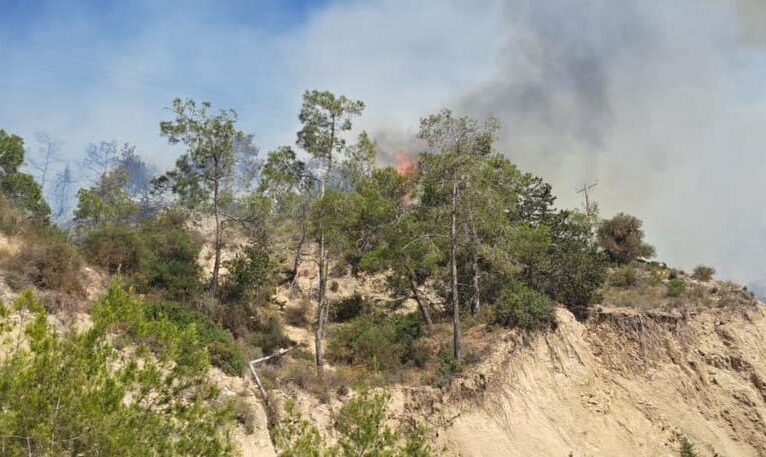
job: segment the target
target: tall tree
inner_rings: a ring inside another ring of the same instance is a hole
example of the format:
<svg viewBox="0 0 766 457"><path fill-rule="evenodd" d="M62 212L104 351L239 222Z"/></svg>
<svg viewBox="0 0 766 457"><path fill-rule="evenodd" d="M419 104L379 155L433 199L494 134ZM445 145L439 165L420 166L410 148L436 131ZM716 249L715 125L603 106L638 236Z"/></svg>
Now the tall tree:
<svg viewBox="0 0 766 457"><path fill-rule="evenodd" d="M162 121L160 127L162 135L167 137L171 144L183 143L188 151L177 160L175 168L154 181L159 188L167 188L179 197L181 203L190 209L201 208L211 212L214 219L214 259L212 275L210 282L213 295L218 295L222 250L224 246L224 224L231 217L224 211L234 197L234 187L237 177L237 149L252 145L252 136L244 133L236 128L237 114L232 110L222 110L215 114L210 112L210 103L205 102L199 103L192 100L182 100L177 98L173 102L174 121ZM248 147L252 152L255 147Z"/></svg>
<svg viewBox="0 0 766 457"><path fill-rule="evenodd" d="M344 96L337 96L328 91L314 91L305 91L299 119L303 126L297 135L297 144L311 155L320 165L319 180L320 186L319 195L320 201L325 199L328 186L336 164L347 152L346 140L343 135L352 128L352 118L361 114L364 108L364 102L351 100ZM317 317L315 340L315 358L318 372L321 376L323 369L323 343L328 315L326 291L329 263L325 222L327 218L322 218L319 222L317 231L319 248L318 263L319 275Z"/></svg>
<svg viewBox="0 0 766 457"><path fill-rule="evenodd" d="M454 116L450 110L445 109L438 113L421 119L419 136L437 156L432 158L431 163L432 178L431 187L441 197L448 195L449 233L450 245L449 249L450 285L449 296L452 304L453 318L453 356L457 361L461 361L460 296L458 273L458 254L460 225L465 223L465 217L461 214L461 192L467 187L471 187L471 178L477 159L489 154L499 126L493 118L481 124L471 118Z"/></svg>

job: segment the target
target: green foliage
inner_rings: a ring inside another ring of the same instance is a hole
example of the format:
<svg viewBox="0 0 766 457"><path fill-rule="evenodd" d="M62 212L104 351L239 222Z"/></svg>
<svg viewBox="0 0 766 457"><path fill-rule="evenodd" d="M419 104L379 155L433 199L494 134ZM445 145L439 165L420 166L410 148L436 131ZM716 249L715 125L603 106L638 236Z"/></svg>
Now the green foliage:
<svg viewBox="0 0 766 457"><path fill-rule="evenodd" d="M542 250L532 250L524 257L526 266L522 279L531 287L566 305L578 318L586 318L588 307L597 299L599 288L603 285L607 272L607 260L605 255L599 252L592 238L592 229L587 217L582 213L562 211L553 213L539 198L545 199L547 194L536 186L531 189L534 194L525 198L531 208L522 211L530 218L530 223L537 220L539 230L547 231L550 241ZM543 197L535 197L538 192L543 192Z"/></svg>
<svg viewBox="0 0 766 457"><path fill-rule="evenodd" d="M264 243L256 243L247 246L231 260L223 263L228 272L222 285L221 296L223 303L242 303L246 302L258 306L262 306L268 303L274 293L277 265L268 249Z"/></svg>
<svg viewBox="0 0 766 457"><path fill-rule="evenodd" d="M680 457L697 457L698 455L693 444L686 437L682 437L681 440Z"/></svg>
<svg viewBox="0 0 766 457"><path fill-rule="evenodd" d="M130 275L141 271L142 263L146 257L150 255L143 238L138 230L125 225L104 225L93 229L87 235L82 244L84 252L93 263L102 267L112 274L119 272Z"/></svg>
<svg viewBox="0 0 766 457"><path fill-rule="evenodd" d="M327 162L332 161L332 154L342 151L345 147L345 141L340 134L351 129L351 118L360 115L364 108L364 102L351 100L344 96L337 96L330 92L313 90L304 92L303 103L299 116L299 121L304 125L297 135L297 144L305 150L315 158Z"/></svg>
<svg viewBox="0 0 766 457"><path fill-rule="evenodd" d="M98 226L87 232L83 241L83 249L91 261L113 273L119 272L134 283L141 292L159 291L168 298L174 300L188 301L197 296L201 288L200 278L201 274L197 261L202 245L184 227L183 220L171 211L154 219L144 221L137 227L115 224L106 224Z"/></svg>
<svg viewBox="0 0 766 457"><path fill-rule="evenodd" d="M43 198L42 190L40 186L31 175L20 173L19 168L24 164L24 153L23 138L8 133L0 128L0 191L14 207L45 221L50 214L50 208Z"/></svg>
<svg viewBox="0 0 766 457"><path fill-rule="evenodd" d="M10 134L0 128L0 171L4 174L8 174L17 173L19 168L23 165L25 152L22 138L16 135Z"/></svg>
<svg viewBox="0 0 766 457"><path fill-rule="evenodd" d="M715 273L715 268L703 265L698 265L694 270L692 276L695 279L706 282L711 280Z"/></svg>
<svg viewBox="0 0 766 457"><path fill-rule="evenodd" d="M682 295L686 289L686 285L684 280L680 278L675 278L669 280L667 284L667 295L671 297L678 297Z"/></svg>
<svg viewBox="0 0 766 457"><path fill-rule="evenodd" d="M637 285L637 271L635 267L631 266L625 266L614 271L610 278L610 284L616 287L631 287Z"/></svg>
<svg viewBox="0 0 766 457"><path fill-rule="evenodd" d="M13 173L9 174L0 174L0 193L4 194L13 204L17 208L22 210L34 216L45 220L50 214L50 208L43 198L42 190L39 185L30 174L19 173Z"/></svg>
<svg viewBox="0 0 766 457"><path fill-rule="evenodd" d="M168 298L187 302L198 296L202 288L201 281L202 272L197 262L201 248L201 241L195 238L184 226L184 220L172 212L168 212L155 220L145 221L140 229L147 255L143 260L141 265L140 288L148 290L161 290Z"/></svg>
<svg viewBox="0 0 766 457"><path fill-rule="evenodd" d="M148 321L144 319L143 305L116 284L112 284L106 296L93 307L93 327L85 331L58 334L50 328L44 309L29 291L21 295L15 306L32 312L22 323L27 344L0 360L0 430L0 447L7 456L48 455L84 455L96 452L106 455L136 456L157 455L194 455L221 456L234 454L226 432L233 420L230 412L217 405L218 392L207 380L208 357L206 351L200 347L195 326L182 330L166 321ZM112 345L113 336L130 339L136 350L128 354L119 354ZM5 338L18 337L16 332L5 333Z"/></svg>
<svg viewBox="0 0 766 457"><path fill-rule="evenodd" d="M78 204L74 212L74 220L81 230L91 229L108 224L117 224L124 225L135 221L140 209L138 202L134 201L128 190L130 175L126 169L116 168L100 176L92 187L85 189L80 189L77 194Z"/></svg>
<svg viewBox="0 0 766 457"><path fill-rule="evenodd" d="M624 264L639 258L646 258L654 256L655 252L654 248L643 241L644 237L641 220L633 216L622 213L619 213L611 219L603 221L599 227L597 232L600 245L608 255L611 261L620 264Z"/></svg>
<svg viewBox="0 0 766 457"><path fill-rule="evenodd" d="M342 407L335 421L339 440L335 446L327 445L318 429L302 417L295 407L294 403L288 403L285 408L287 417L276 427L274 433L276 446L280 457L322 457L326 456L349 457L429 457L433 453L427 444L424 430L419 428L410 433L399 432L388 425L389 419L386 408L390 400L390 395L384 392L372 393L368 391L363 391Z"/></svg>
<svg viewBox="0 0 766 457"><path fill-rule="evenodd" d="M394 370L408 363L424 364L423 354L418 352L415 343L424 333L419 317L415 315L395 315L386 317L373 315L362 315L331 331L328 347L331 359L335 361L355 365L361 365L374 370Z"/></svg>
<svg viewBox="0 0 766 457"><path fill-rule="evenodd" d="M555 318L553 314L553 307L549 298L519 283L514 283L503 290L494 306L494 322L499 325L519 327L526 330L533 330L549 328L555 324Z"/></svg>
<svg viewBox="0 0 766 457"><path fill-rule="evenodd" d="M234 340L231 334L214 323L202 314L189 310L180 304L171 302L164 302L160 303L152 303L145 306L145 318L150 322L168 322L177 327L179 331L185 331L193 327L196 331L199 345L206 348L210 356L211 364L219 368L229 375L237 376L242 374L246 366L245 356Z"/></svg>

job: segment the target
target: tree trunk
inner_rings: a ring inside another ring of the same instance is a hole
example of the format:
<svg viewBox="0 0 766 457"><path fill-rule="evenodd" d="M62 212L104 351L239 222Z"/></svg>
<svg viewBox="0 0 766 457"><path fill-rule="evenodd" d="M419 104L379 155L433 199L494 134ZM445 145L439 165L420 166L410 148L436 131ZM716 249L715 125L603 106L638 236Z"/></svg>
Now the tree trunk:
<svg viewBox="0 0 766 457"><path fill-rule="evenodd" d="M472 285L474 289L474 294L473 299L471 305L471 312L473 316L477 316L480 312L480 268L478 258L474 257L472 264L473 275L472 280Z"/></svg>
<svg viewBox="0 0 766 457"><path fill-rule="evenodd" d="M326 290L328 271L328 262L324 227L320 225L319 280L317 322L317 326L315 338L315 355L318 374L320 378L323 376L323 342L328 312L326 300ZM334 149L335 133L335 116L333 113L331 122L330 143L327 152L327 165L324 177L321 182L320 195L320 199L324 198L326 190L326 185L330 178L333 162L332 154Z"/></svg>
<svg viewBox="0 0 766 457"><path fill-rule="evenodd" d="M301 255L306 236L306 227L305 222L301 222L300 238L296 248L294 258L292 270L292 274L290 286L290 293L296 289L298 280L298 269L300 265Z"/></svg>
<svg viewBox="0 0 766 457"><path fill-rule="evenodd" d="M472 270L473 274L472 279L472 284L474 291L474 293L471 305L471 312L473 316L477 316L480 313L481 299L480 280L481 272L479 261L479 256L480 242L474 222L473 211L469 210L468 215L471 235L474 245L474 250L472 262Z"/></svg>
<svg viewBox="0 0 766 457"><path fill-rule="evenodd" d="M211 284L213 296L217 297L218 293L221 258L221 252L222 248L221 241L221 227L219 201L219 182L215 178L214 183L213 203L214 207L215 228L214 253L214 261Z"/></svg>
<svg viewBox="0 0 766 457"><path fill-rule="evenodd" d="M414 279L410 279L410 286L413 297L416 301L418 305L421 312L423 318L427 326L428 333L431 334L433 329L433 323L431 315L428 306L425 302L420 295L417 284Z"/></svg>
<svg viewBox="0 0 766 457"><path fill-rule="evenodd" d="M458 181L455 177L453 180L452 199L451 224L450 267L451 265L451 293L453 309L453 356L457 362L461 362L461 351L460 318L460 313L458 287L458 278L456 261L457 253L457 215L458 193Z"/></svg>
<svg viewBox="0 0 766 457"><path fill-rule="evenodd" d="M320 235L319 270L319 283L318 294L317 317L317 326L315 336L315 356L318 375L321 377L323 374L323 341L327 316L326 303L326 293L327 271L326 264L325 239L323 231Z"/></svg>

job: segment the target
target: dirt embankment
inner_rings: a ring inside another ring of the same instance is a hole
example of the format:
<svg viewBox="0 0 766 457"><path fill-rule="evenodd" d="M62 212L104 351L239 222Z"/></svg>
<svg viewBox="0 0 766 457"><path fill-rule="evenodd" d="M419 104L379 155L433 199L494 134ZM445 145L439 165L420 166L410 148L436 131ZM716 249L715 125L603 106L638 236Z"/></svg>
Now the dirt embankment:
<svg viewBox="0 0 766 457"><path fill-rule="evenodd" d="M402 415L425 419L432 426L434 445L438 455L457 456L653 456L677 456L680 436L687 436L702 456L758 456L766 452L766 307L760 304L748 308L707 310L698 314L640 313L630 310L604 309L583 325L565 310L557 311L558 330L529 339L511 333L488 335L497 346L490 357L452 386L449 392L439 394L429 389L399 389L397 405Z"/></svg>

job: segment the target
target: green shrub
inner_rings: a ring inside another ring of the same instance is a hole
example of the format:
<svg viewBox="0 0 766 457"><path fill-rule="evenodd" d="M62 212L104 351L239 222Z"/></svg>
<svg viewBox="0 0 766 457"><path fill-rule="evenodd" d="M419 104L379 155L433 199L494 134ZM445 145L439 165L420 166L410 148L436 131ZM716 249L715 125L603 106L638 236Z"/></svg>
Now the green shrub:
<svg viewBox="0 0 766 457"><path fill-rule="evenodd" d="M414 342L424 334L419 316L414 315L396 315L388 317L365 315L356 318L337 328L331 333L328 348L330 358L335 361L355 365L363 365L375 370L392 370L408 363L424 364L422 351L414 346Z"/></svg>
<svg viewBox="0 0 766 457"><path fill-rule="evenodd" d="M231 334L217 325L201 314L187 309L178 303L166 302L148 304L145 309L146 319L151 322L168 321L183 331L195 325L200 344L208 349L212 365L216 366L229 375L241 375L246 365L245 356L234 340Z"/></svg>
<svg viewBox="0 0 766 457"><path fill-rule="evenodd" d="M288 402L285 407L285 418L274 428L275 445L281 456L298 457L319 457L329 455L341 457L366 456L411 457L430 457L433 453L427 443L425 432L421 427L407 433L403 433L389 426L390 418L386 410L391 396L385 392L370 393L369 391L363 391L342 407L335 421L338 438L335 445L329 445L316 426L305 419L300 413L293 402Z"/></svg>
<svg viewBox="0 0 766 457"><path fill-rule="evenodd" d="M183 220L177 218L170 213L161 216L155 220L145 222L141 228L141 234L147 255L141 260L141 274L138 279L141 290L161 290L169 299L187 302L198 297L202 288L201 279L201 270L197 262L201 247L201 242L185 229Z"/></svg>
<svg viewBox="0 0 766 457"><path fill-rule="evenodd" d="M181 330L165 321L150 322L144 319L143 304L113 283L106 296L93 306L93 326L81 332L57 332L49 326L46 312L30 292L24 293L15 304L17 309L25 308L32 312L31 319L23 323L28 344L25 350L12 351L0 360L0 448L6 456L63 456L88 455L97 450L104 455L124 456L177 455L234 456L229 436L234 416L217 401L217 390L208 377L208 360L192 329ZM115 334L130 338L135 351L120 354L113 345ZM8 329L8 317L0 314L0 334Z"/></svg>
<svg viewBox="0 0 766 457"><path fill-rule="evenodd" d="M684 292L686 287L683 279L676 278L668 281L667 286L667 295L671 297L677 297L681 296Z"/></svg>
<svg viewBox="0 0 766 457"><path fill-rule="evenodd" d="M440 362L438 375L434 381L434 386L441 388L446 387L450 385L454 377L462 371L462 366L454 357L454 356L451 352L441 356L439 362Z"/></svg>
<svg viewBox="0 0 766 457"><path fill-rule="evenodd" d="M703 265L698 265L694 270L692 276L695 279L706 282L711 280L715 273L715 269L711 267Z"/></svg>
<svg viewBox="0 0 766 457"><path fill-rule="evenodd" d="M550 328L555 324L555 318L553 312L553 306L549 298L519 283L513 283L503 290L494 305L494 324L517 327L527 330Z"/></svg>
<svg viewBox="0 0 766 457"><path fill-rule="evenodd" d="M224 279L221 291L221 300L227 303L238 303L247 302L258 306L267 304L274 293L277 265L272 258L271 254L265 245L259 243L250 245L244 248L243 252L237 254L235 258L222 264L229 271Z"/></svg>
<svg viewBox="0 0 766 457"><path fill-rule="evenodd" d="M634 267L630 266L626 266L617 270L611 275L610 280L611 285L618 287L631 287L637 285L637 271Z"/></svg>
<svg viewBox="0 0 766 457"><path fill-rule="evenodd" d="M613 262L620 264L624 264L642 257L645 258L654 256L655 252L654 248L643 241L644 237L641 220L633 216L622 213L619 213L611 219L602 222L597 231L597 235L601 246Z"/></svg>
<svg viewBox="0 0 766 457"><path fill-rule="evenodd" d="M698 455L693 445L686 437L682 437L681 440L680 457L697 457Z"/></svg>
<svg viewBox="0 0 766 457"><path fill-rule="evenodd" d="M368 313L372 310L370 305L360 294L355 294L351 296L330 304L330 317L333 322L346 322L357 317L362 314Z"/></svg>
<svg viewBox="0 0 766 457"><path fill-rule="evenodd" d="M123 225L105 225L97 228L89 232L83 242L83 249L92 263L102 267L112 274L119 272L129 277L140 271L144 260L149 254L144 240L136 229Z"/></svg>

